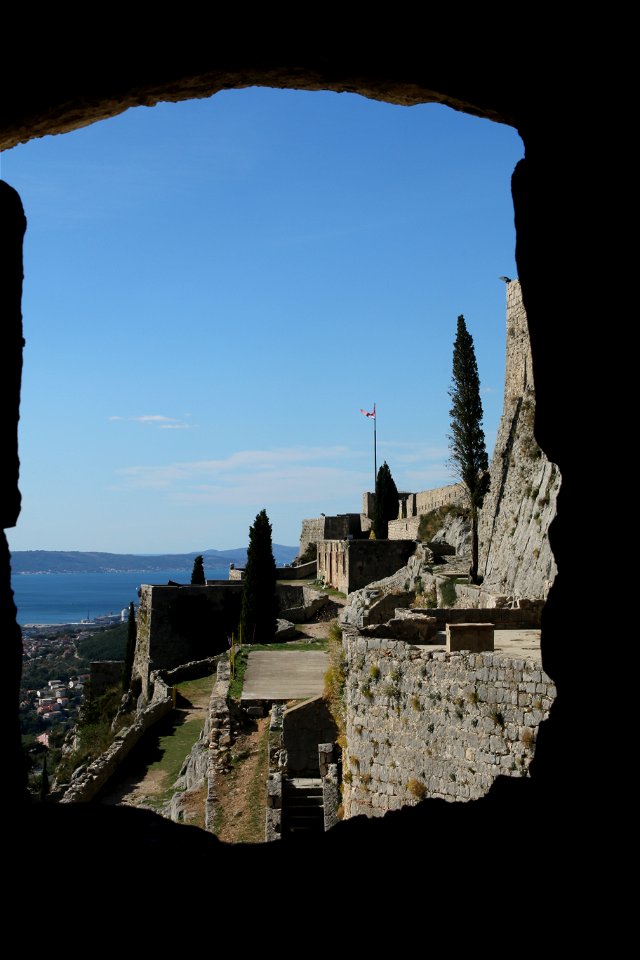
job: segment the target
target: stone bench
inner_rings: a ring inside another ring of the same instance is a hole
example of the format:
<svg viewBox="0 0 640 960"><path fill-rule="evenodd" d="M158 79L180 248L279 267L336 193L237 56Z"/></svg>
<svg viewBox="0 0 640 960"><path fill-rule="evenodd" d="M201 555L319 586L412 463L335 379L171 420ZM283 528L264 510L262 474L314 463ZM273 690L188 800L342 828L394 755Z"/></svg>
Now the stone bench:
<svg viewBox="0 0 640 960"><path fill-rule="evenodd" d="M494 651L494 633L495 625L491 623L446 623L446 646L448 652L466 651L475 652Z"/></svg>

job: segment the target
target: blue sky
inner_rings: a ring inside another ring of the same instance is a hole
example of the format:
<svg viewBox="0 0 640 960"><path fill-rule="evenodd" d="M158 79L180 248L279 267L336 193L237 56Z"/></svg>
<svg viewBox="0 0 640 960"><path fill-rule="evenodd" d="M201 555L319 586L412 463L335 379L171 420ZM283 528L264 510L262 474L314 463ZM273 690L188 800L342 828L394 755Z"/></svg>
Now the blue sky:
<svg viewBox="0 0 640 960"><path fill-rule="evenodd" d="M487 445L491 454L502 406L505 346L505 287L499 275L516 276L510 175L524 148L515 130L435 105L399 107L351 95L253 89L223 92L209 99L137 109L69 134L33 141L2 154L1 175L22 197L28 222L23 309L26 342L20 432L22 515L9 537L12 549L68 549L150 553L244 546L257 511L266 507L277 543L296 544L303 517L359 511L362 491L373 485L372 424L359 411L378 405L378 464L386 459L399 489L421 490L451 482L447 442L452 354L457 315L463 312L475 344L482 387Z"/></svg>

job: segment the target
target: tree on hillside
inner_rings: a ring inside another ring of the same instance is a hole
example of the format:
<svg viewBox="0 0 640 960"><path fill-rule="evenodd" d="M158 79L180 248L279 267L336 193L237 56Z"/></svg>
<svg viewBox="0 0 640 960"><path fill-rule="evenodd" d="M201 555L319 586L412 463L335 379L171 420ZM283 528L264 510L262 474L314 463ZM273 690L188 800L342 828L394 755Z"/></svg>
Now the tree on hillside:
<svg viewBox="0 0 640 960"><path fill-rule="evenodd" d="M132 670L134 661L137 633L135 611L134 603L130 601L128 618L127 641L125 655L125 664L123 674L122 686L125 693L128 691L131 683Z"/></svg>
<svg viewBox="0 0 640 960"><path fill-rule="evenodd" d="M199 555L195 557L193 567L191 578L191 585L205 585L206 583L203 562L203 555Z"/></svg>
<svg viewBox="0 0 640 960"><path fill-rule="evenodd" d="M243 643L270 643L275 637L278 606L276 591L276 566L272 548L272 527L264 508L256 517L255 521L249 532L249 543L243 585L242 611L241 616L242 637Z"/></svg>
<svg viewBox="0 0 640 960"><path fill-rule="evenodd" d="M388 539L388 521L397 519L399 510L399 497L396 485L392 477L390 469L385 461L379 469L377 474L373 517L373 529L376 539Z"/></svg>
<svg viewBox="0 0 640 960"><path fill-rule="evenodd" d="M480 383L473 339L467 329L464 316L460 314L457 321L457 333L454 345L452 386L448 392L452 402L450 411L451 421L450 445L451 461L456 473L466 490L469 502L472 527L472 555L470 571L470 582L478 583L478 513L489 487L488 458L482 426L483 413L480 395Z"/></svg>

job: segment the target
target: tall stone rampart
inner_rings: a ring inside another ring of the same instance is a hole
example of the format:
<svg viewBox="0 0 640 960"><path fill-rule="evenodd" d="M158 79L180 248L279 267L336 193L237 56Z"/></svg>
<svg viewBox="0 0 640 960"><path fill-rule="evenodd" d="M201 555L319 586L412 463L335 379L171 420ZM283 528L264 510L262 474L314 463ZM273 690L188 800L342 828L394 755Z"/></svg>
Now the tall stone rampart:
<svg viewBox="0 0 640 960"><path fill-rule="evenodd" d="M502 653L447 653L443 647L412 646L403 642L345 633L343 641L347 661L346 706L346 747L343 766L345 816L378 816L430 796L452 801L467 801L484 795L497 776L526 777L534 754L538 727L546 718L556 693L554 685L542 669L539 660Z"/></svg>
<svg viewBox="0 0 640 960"><path fill-rule="evenodd" d="M419 492L415 494L416 506L416 514L419 516L428 513L438 507L450 504L464 504L466 501L466 495L462 484L456 483L433 489Z"/></svg>
<svg viewBox="0 0 640 960"><path fill-rule="evenodd" d="M388 526L388 540L405 540L410 539L415 541L418 537L418 533L420 522L420 517L415 516L389 521Z"/></svg>
<svg viewBox="0 0 640 960"><path fill-rule="evenodd" d="M243 586L242 581L224 581L204 586L170 586L142 585L140 592L140 600L137 617L137 637L132 679L140 684L144 697L148 697L149 674L151 670L170 669L184 663L213 656L228 649L227 637L234 630L239 618Z"/></svg>
<svg viewBox="0 0 640 960"><path fill-rule="evenodd" d="M534 434L535 398L528 327L519 281L513 280L507 286L505 398L490 470L490 487L479 516L480 571L485 589L498 594L529 597L545 597L556 574L556 567L548 537L548 529L556 513L556 502L561 480L557 467L547 459L536 442Z"/></svg>
<svg viewBox="0 0 640 960"><path fill-rule="evenodd" d="M506 405L524 395L533 388L533 380L532 359L527 317L522 297L521 286L519 280L512 280L506 286L506 317L507 337L504 400Z"/></svg>
<svg viewBox="0 0 640 960"><path fill-rule="evenodd" d="M310 544L315 543L325 538L324 530L325 524L325 517L311 518L303 519L301 529L299 553L300 556L304 555Z"/></svg>
<svg viewBox="0 0 640 960"><path fill-rule="evenodd" d="M319 518L303 519L302 523L299 554L303 555L310 544L317 543L322 540L345 539L349 537L357 538L363 536L363 529L361 521L361 515L356 513L350 513L331 516L323 516Z"/></svg>

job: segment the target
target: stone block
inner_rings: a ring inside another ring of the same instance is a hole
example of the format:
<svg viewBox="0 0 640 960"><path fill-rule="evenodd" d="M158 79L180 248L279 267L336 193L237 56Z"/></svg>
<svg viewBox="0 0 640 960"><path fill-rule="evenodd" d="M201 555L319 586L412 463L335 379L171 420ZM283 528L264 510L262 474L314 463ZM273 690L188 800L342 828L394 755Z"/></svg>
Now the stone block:
<svg viewBox="0 0 640 960"><path fill-rule="evenodd" d="M477 652L494 650L494 624L470 623L451 624L446 623L446 647L448 652L465 651Z"/></svg>

